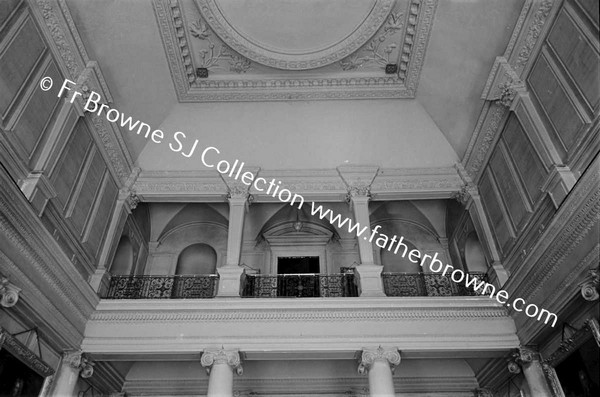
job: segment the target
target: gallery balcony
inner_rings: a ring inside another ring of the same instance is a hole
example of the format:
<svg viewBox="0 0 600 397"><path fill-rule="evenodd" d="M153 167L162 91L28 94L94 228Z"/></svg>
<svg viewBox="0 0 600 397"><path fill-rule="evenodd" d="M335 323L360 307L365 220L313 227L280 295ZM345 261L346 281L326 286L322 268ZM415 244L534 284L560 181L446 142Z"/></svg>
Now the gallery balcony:
<svg viewBox="0 0 600 397"><path fill-rule="evenodd" d="M478 296L479 294L470 287L466 287L464 283L457 283L451 280L449 275L417 273L400 273L384 272L382 275L384 290L386 296L401 297L417 297L458 296ZM470 278L476 277L478 280L487 282L488 278L487 274L482 272L468 272Z"/></svg>
<svg viewBox="0 0 600 397"><path fill-rule="evenodd" d="M241 296L247 298L266 298L289 297L305 298L306 297L359 297L358 290L355 281L354 273L325 274L317 274L303 273L301 274L284 274L272 275L250 274L243 276L242 281Z"/></svg>
<svg viewBox="0 0 600 397"><path fill-rule="evenodd" d="M278 298L359 297L359 292L354 273L346 272L345 273L327 274L309 273L268 275L258 274L242 274L240 294L242 298ZM155 275L127 276L116 275L111 277L108 289L102 298L109 299L204 299L216 297L219 275L171 275L159 276ZM385 295L392 297L411 297L478 296L477 292L461 283L455 283L449 277L438 274L383 272L382 277ZM487 282L487 274L472 272L468 275Z"/></svg>
<svg viewBox="0 0 600 397"><path fill-rule="evenodd" d="M129 276L113 275L111 277L108 290L103 298L109 299L199 299L214 298L217 290L218 275L171 275L163 276L147 275Z"/></svg>

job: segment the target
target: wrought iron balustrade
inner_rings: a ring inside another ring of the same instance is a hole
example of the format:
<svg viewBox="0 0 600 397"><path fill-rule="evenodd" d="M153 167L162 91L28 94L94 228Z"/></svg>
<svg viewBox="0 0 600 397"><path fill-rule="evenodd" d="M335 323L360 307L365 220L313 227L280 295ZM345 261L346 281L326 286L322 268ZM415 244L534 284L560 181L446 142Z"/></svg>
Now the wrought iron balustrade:
<svg viewBox="0 0 600 397"><path fill-rule="evenodd" d="M354 274L350 273L342 274L291 274L269 275L255 275L249 274L245 275L242 281L242 297L268 298L287 297L358 297L358 291L354 281Z"/></svg>
<svg viewBox="0 0 600 397"><path fill-rule="evenodd" d="M390 296L476 296L481 295L477 292L471 287L466 287L464 280L458 283L451 280L450 275L415 273L398 273L384 272L382 275L385 295ZM470 278L474 277L478 278L477 285L482 281L488 282L487 274L480 272L472 272L468 274Z"/></svg>
<svg viewBox="0 0 600 397"><path fill-rule="evenodd" d="M213 298L216 294L216 288L218 279L218 275L182 275L160 276L145 275L141 276L112 276L110 282L108 290L104 298L109 299L165 299L174 298L196 299Z"/></svg>

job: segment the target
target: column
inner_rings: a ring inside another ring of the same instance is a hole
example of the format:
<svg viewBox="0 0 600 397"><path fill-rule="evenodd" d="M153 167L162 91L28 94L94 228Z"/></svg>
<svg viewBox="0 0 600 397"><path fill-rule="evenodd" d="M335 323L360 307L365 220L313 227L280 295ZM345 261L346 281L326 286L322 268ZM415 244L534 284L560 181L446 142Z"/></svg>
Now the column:
<svg viewBox="0 0 600 397"><path fill-rule="evenodd" d="M202 355L201 360L201 365L206 368L209 375L209 381L207 397L233 397L233 375L234 371L241 376L243 372L240 356L238 351L234 350L216 349L218 350L205 350Z"/></svg>
<svg viewBox="0 0 600 397"><path fill-rule="evenodd" d="M250 196L248 192L248 187L244 186L243 188L229 189L228 197L229 205L229 219L226 264L222 267L217 269L219 277L218 297L240 297L240 279L244 268L239 266L241 257L241 251L243 240L243 231L245 216Z"/></svg>
<svg viewBox="0 0 600 397"><path fill-rule="evenodd" d="M92 365L88 359L84 357L82 351L73 351L69 352L64 352L61 363L54 380L54 385L50 396L61 397L65 397L74 396L74 392L79 376L83 378L87 378L91 377L93 373L93 369Z"/></svg>
<svg viewBox="0 0 600 397"><path fill-rule="evenodd" d="M385 296L381 274L383 267L374 263L373 250L372 242L369 239L371 233L357 237L361 264L355 268L359 282L360 290L360 296ZM368 203L370 199L369 188L364 189L350 188L348 196L354 214L355 222L359 223L361 227L368 226L370 229L370 224Z"/></svg>
<svg viewBox="0 0 600 397"><path fill-rule="evenodd" d="M514 353L514 360L508 363L508 368L510 373L517 374L522 371L532 395L538 397L552 397L552 393L549 386L544 373L539 354L535 351L529 348L521 347L518 352Z"/></svg>
<svg viewBox="0 0 600 397"><path fill-rule="evenodd" d="M370 396L383 397L395 397L395 393L393 379L393 371L395 366L399 365L401 358L399 351L396 349L385 349L380 346L376 349L369 349L363 348L359 360L358 373L363 374L368 373Z"/></svg>

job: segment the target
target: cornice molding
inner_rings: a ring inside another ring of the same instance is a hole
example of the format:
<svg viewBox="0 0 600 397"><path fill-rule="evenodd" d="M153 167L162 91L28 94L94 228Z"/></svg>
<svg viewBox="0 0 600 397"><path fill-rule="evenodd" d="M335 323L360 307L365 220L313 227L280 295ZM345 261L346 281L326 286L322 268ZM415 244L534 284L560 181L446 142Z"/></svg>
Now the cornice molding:
<svg viewBox="0 0 600 397"><path fill-rule="evenodd" d="M189 36L186 31L184 12L178 1L153 0L154 9L178 99L182 102L258 101L313 100L344 99L375 99L414 98L418 84L438 0L426 0L410 3L406 11L407 16L401 43L397 44L400 49L398 59L399 71L397 75L386 75L381 72L342 71L340 77L332 78L325 74L321 76L312 74L304 78L262 78L260 74L253 77L235 75L228 78L210 77L206 79L197 78L190 51ZM247 53L242 46L233 45L232 52L237 51L236 56L240 58L254 58L253 54ZM369 44L353 50L355 54ZM222 36L226 33L218 29L217 33ZM345 58L352 55L353 51L348 51ZM197 0L203 4L207 0ZM291 66L288 62L281 66Z"/></svg>
<svg viewBox="0 0 600 397"><path fill-rule="evenodd" d="M306 200L344 202L350 186L358 187L362 182L370 184L370 192L374 200L421 199L444 199L451 198L461 191L464 185L456 167L439 168L383 169L373 165L375 172L364 177L370 181L359 180L354 170L348 182L355 185L349 186L337 170L260 170L260 177L271 180L281 181L281 185L293 193L302 195ZM228 194L228 187L217 171L142 171L131 188L144 201L165 201L224 202ZM276 198L259 191L250 186L249 192L253 197L253 202L278 202Z"/></svg>
<svg viewBox="0 0 600 397"><path fill-rule="evenodd" d="M276 300L241 300L213 299L206 301L185 301L178 300L164 301L150 300L146 301L132 300L102 300L90 318L90 322L107 323L167 323L176 322L187 323L200 321L213 322L246 321L315 321L319 322L328 321L341 322L364 321L382 321L415 320L434 321L455 319L476 321L485 318L495 319L508 317L506 309L492 300L484 297L462 299L458 298L415 298L410 300L388 297L384 298L342 298L312 299L310 308L301 302L292 302Z"/></svg>

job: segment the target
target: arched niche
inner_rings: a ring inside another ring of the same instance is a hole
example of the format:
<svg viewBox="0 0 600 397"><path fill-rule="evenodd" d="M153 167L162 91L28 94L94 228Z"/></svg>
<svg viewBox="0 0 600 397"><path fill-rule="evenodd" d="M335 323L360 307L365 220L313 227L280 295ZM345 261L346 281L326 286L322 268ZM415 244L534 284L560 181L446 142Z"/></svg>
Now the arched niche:
<svg viewBox="0 0 600 397"><path fill-rule="evenodd" d="M178 257L175 273L177 275L210 274L215 274L217 265L217 253L211 246L201 243L197 243L189 246L182 250Z"/></svg>
<svg viewBox="0 0 600 397"><path fill-rule="evenodd" d="M482 245L481 244L475 232L470 233L465 242L464 252L465 262L468 271L475 272L487 272L487 264Z"/></svg>
<svg viewBox="0 0 600 397"><path fill-rule="evenodd" d="M127 275L131 273L133 266L133 259L134 257L133 246L128 236L124 234L120 239L111 265L110 272L114 275Z"/></svg>
<svg viewBox="0 0 600 397"><path fill-rule="evenodd" d="M181 252L177 258L177 265L175 268L175 274L183 275L184 274L215 274L217 271L217 252L208 244L197 243L187 247Z"/></svg>
<svg viewBox="0 0 600 397"><path fill-rule="evenodd" d="M408 255L403 258L401 254L396 254L392 251L385 249L380 250L381 259L381 263L383 266L383 272L417 273L421 272L422 270L419 263L414 263L409 260ZM408 248L407 252L417 248L411 242L404 240L403 242Z"/></svg>

